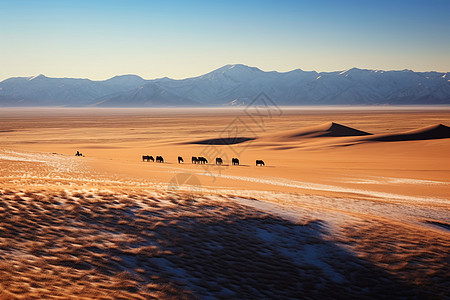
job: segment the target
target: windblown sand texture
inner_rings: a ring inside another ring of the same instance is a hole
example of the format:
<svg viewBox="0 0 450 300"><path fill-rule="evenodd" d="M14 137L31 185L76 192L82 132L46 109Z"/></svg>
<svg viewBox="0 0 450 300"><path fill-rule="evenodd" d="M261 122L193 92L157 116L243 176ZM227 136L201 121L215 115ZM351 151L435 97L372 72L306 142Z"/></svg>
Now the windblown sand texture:
<svg viewBox="0 0 450 300"><path fill-rule="evenodd" d="M450 268L448 258L450 251L450 160L449 109L381 109L285 109L282 115L257 122L238 109L154 110L74 109L5 109L0 112L0 299L176 299L217 298L221 299L258 298L288 299L301 298L324 299L371 298L442 299L448 297ZM165 163L143 162L142 155L163 156ZM191 156L205 156L210 163L203 165L191 164ZM214 164L218 152L225 162L221 167ZM231 166L231 157L239 157L240 166ZM255 167L255 159L264 159L265 167ZM184 157L184 163L177 164L177 156ZM74 157L78 149L86 157Z"/></svg>

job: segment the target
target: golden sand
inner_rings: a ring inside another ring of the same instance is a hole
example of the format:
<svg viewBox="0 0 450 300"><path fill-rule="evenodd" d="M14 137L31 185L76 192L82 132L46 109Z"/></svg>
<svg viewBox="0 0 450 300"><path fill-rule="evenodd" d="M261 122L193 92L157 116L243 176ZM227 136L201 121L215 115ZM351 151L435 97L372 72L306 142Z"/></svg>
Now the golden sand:
<svg viewBox="0 0 450 300"><path fill-rule="evenodd" d="M214 297L221 298L378 297L443 298L448 290L450 227L450 138L445 138L445 126L450 124L450 110L397 109L343 110L284 109L280 115L256 119L237 109L162 110L66 109L3 109L0 113L0 299L129 299ZM142 155L163 156L165 163L143 162ZM191 156L205 156L210 163L203 165L191 164ZM240 143L225 145L210 140L233 140ZM223 157L224 165L214 165L216 156ZM240 158L240 166L231 166L232 157ZM265 161L265 167L254 166L257 159ZM178 165L177 156L184 157L184 163ZM77 149L86 157L74 157ZM211 144L197 143L207 139ZM244 143L236 137L248 138Z"/></svg>

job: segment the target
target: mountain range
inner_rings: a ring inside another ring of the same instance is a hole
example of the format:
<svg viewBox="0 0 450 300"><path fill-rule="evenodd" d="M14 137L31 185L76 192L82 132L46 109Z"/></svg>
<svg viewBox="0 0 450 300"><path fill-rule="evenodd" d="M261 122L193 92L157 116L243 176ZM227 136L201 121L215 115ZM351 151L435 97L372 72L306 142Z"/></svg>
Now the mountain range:
<svg viewBox="0 0 450 300"><path fill-rule="evenodd" d="M246 105L260 93L264 92L276 105L417 105L450 104L450 73L434 72L416 72L409 70L392 71L372 70L353 68L345 71L327 72L304 71L299 69L287 72L266 72L254 67L238 64L224 66L201 76L178 80L166 78L146 80L136 75L126 75L118 76L102 81L95 81L87 79L65 78L50 78L43 75L32 77L13 77L0 82L0 106L53 106L76 107L153 107L218 106Z"/></svg>

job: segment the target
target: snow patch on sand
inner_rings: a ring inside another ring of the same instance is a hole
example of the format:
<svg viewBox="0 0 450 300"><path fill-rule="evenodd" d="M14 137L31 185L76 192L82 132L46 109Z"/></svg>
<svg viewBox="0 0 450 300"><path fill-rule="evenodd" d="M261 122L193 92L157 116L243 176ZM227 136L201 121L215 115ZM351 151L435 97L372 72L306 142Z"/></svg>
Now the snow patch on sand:
<svg viewBox="0 0 450 300"><path fill-rule="evenodd" d="M431 197L418 197L382 192L359 189L348 188L329 185L319 184L297 181L281 178L257 178L241 176L227 175L222 174L220 177L228 179L238 180L258 183L281 186L303 189L309 190L324 191L345 193L358 194L366 196L398 200L403 201L430 202L449 205L450 204L450 200L441 198ZM196 174L204 176L214 176L214 174L204 173L197 172Z"/></svg>
<svg viewBox="0 0 450 300"><path fill-rule="evenodd" d="M368 179L361 179L357 178L348 180L344 180L342 181L343 183L366 184L402 184L425 185L450 185L450 182L437 181L406 178L381 177L372 177Z"/></svg>

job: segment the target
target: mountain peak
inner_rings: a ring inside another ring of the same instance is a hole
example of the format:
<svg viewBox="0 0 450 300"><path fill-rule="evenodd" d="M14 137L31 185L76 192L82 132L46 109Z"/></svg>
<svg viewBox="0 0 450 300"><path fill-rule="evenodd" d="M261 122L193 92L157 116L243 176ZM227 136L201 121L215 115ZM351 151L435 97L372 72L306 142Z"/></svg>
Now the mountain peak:
<svg viewBox="0 0 450 300"><path fill-rule="evenodd" d="M218 72L233 71L250 71L263 72L263 71L256 67L252 67L242 64L228 64L226 65L213 71L213 72L220 71Z"/></svg>
<svg viewBox="0 0 450 300"><path fill-rule="evenodd" d="M227 64L229 65L225 65L228 66L230 69L235 68L242 68L240 69L247 68L253 68L247 65L241 64Z"/></svg>
<svg viewBox="0 0 450 300"><path fill-rule="evenodd" d="M143 79L142 77L134 74L126 74L122 75L117 75L113 77L109 78L111 79L118 78L130 78Z"/></svg>
<svg viewBox="0 0 450 300"><path fill-rule="evenodd" d="M28 80L30 81L35 80L39 80L49 78L42 74L38 74L40 75L29 77Z"/></svg>
<svg viewBox="0 0 450 300"><path fill-rule="evenodd" d="M115 76L109 79L105 80L105 83L112 85L121 85L128 88L129 87L131 88L141 84L146 83L144 79L137 75L128 74L126 75L121 75Z"/></svg>
<svg viewBox="0 0 450 300"><path fill-rule="evenodd" d="M352 67L354 68L351 68L347 70L340 72L339 75L354 75L359 74L363 72L369 71L370 70L355 68L357 67Z"/></svg>
<svg viewBox="0 0 450 300"><path fill-rule="evenodd" d="M143 78L137 75L131 74L127 74L123 75L117 75L107 80L125 79L134 79L143 80Z"/></svg>
<svg viewBox="0 0 450 300"><path fill-rule="evenodd" d="M240 82L247 82L257 77L266 73L258 68L254 67L250 67L242 64L229 64L224 66L206 74L202 75L196 78L201 78L209 80L218 81L224 81L237 83Z"/></svg>

